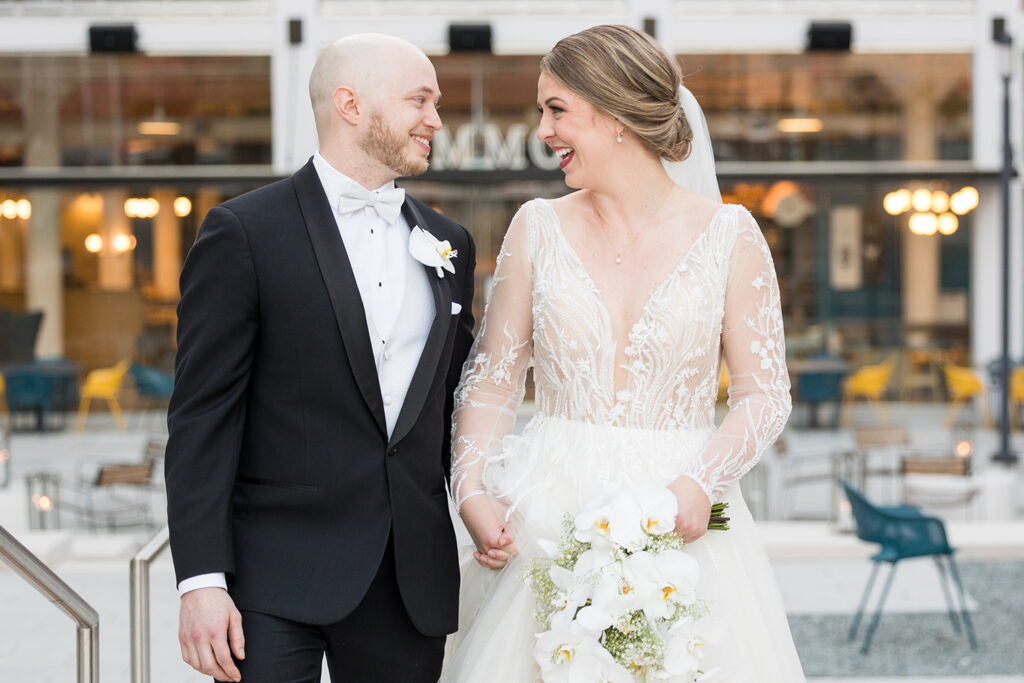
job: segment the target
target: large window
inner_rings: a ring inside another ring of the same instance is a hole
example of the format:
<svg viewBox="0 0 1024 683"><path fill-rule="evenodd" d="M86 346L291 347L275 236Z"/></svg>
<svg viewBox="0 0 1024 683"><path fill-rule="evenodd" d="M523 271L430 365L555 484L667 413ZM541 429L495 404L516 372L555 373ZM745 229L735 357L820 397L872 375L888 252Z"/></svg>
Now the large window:
<svg viewBox="0 0 1024 683"><path fill-rule="evenodd" d="M708 119L719 161L940 160L969 159L970 147L971 58L961 54L917 55L857 55L840 53L788 55L700 55L679 57L687 85L697 95Z"/></svg>
<svg viewBox="0 0 1024 683"><path fill-rule="evenodd" d="M750 208L772 246L783 290L784 313L794 353L813 352L827 342L846 355L867 360L910 346L965 357L968 346L969 215L954 236L908 237L906 216L891 217L882 210L882 197L904 184L953 191L970 179L877 177L832 174L764 177L755 161L934 161L964 159L970 146L970 57L966 55L692 55L679 57L688 83L705 109L719 161L732 162L721 183L726 199ZM267 57L176 58L133 56L0 57L0 164L19 166L265 164L270 161L270 65ZM86 367L117 361L105 347L109 327L126 336L125 349L166 364L174 318L177 272L205 211L216 202L262 183L155 182L156 168L147 181L55 188L0 188L0 200L31 200L32 217L0 218L0 306L21 310L31 305L31 264L58 261L64 297L64 350ZM538 56L454 55L434 58L442 91L444 128L434 141L431 172L404 185L472 231L478 243L478 315L507 224L523 200L566 193L557 164L535 138ZM158 206L155 216L133 215L127 200L153 198ZM191 211L178 216L173 205L178 196L191 201ZM906 281L919 271L932 277L911 290Z"/></svg>
<svg viewBox="0 0 1024 683"><path fill-rule="evenodd" d="M87 56L0 56L0 166L76 166L218 164L269 164L271 132L270 113L270 61L268 57L154 57L139 55L95 55Z"/></svg>

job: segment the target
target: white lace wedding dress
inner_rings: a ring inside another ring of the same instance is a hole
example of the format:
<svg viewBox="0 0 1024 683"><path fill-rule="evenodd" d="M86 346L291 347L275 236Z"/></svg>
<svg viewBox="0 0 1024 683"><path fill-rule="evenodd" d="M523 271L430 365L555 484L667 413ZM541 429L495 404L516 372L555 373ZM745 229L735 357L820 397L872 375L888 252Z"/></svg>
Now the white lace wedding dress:
<svg viewBox="0 0 1024 683"><path fill-rule="evenodd" d="M483 325L463 375L456 403L452 490L457 504L483 490L511 505L509 526L521 552L499 573L465 561L459 633L451 637L442 681L457 683L533 683L540 677L531 653L535 642L534 597L522 577L524 565L540 553L537 538L559 540L564 513L575 513L612 483L665 485L682 474L692 476L713 501L729 501L730 531L712 531L686 549L702 566L698 593L729 626L725 642L707 647L702 669L724 666L723 680L792 683L804 680L775 581L738 483L782 430L791 408L778 286L769 249L752 217L740 206L723 205L676 266L650 296L627 339L616 339L601 294L563 233L552 204L540 199L525 204L513 221L500 252ZM534 368L536 412L520 437L511 434L530 365ZM722 346L731 372L729 412L717 428L714 423ZM616 349L624 345L627 385L615 391Z"/></svg>

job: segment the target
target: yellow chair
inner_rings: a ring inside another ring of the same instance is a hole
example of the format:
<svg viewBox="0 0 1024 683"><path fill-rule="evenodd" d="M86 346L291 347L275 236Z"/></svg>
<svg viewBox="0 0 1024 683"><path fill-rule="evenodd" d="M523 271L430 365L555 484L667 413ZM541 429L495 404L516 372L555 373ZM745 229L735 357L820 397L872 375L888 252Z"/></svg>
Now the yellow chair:
<svg viewBox="0 0 1024 683"><path fill-rule="evenodd" d="M860 368L847 378L843 389L842 410L842 426L848 426L850 417L851 404L857 397L863 397L872 407L883 423L888 424L888 415L881 401L887 389L892 378L895 365L895 357L892 356L880 364L864 366Z"/></svg>
<svg viewBox="0 0 1024 683"><path fill-rule="evenodd" d="M1011 425L1015 420L1019 425L1020 419L1020 412L1024 405L1024 367L1020 367L1011 372L1009 399L1011 410Z"/></svg>
<svg viewBox="0 0 1024 683"><path fill-rule="evenodd" d="M986 424L989 424L987 407L985 403L985 387L983 381L973 369L946 362L942 367L948 391L952 402L947 413L945 424L947 428L951 427L958 412L966 400L978 397L982 404L982 414Z"/></svg>
<svg viewBox="0 0 1024 683"><path fill-rule="evenodd" d="M727 364L724 357L721 362L720 373L717 398L718 402L723 402L727 400L728 396L728 390L731 382L731 378L729 373Z"/></svg>
<svg viewBox="0 0 1024 683"><path fill-rule="evenodd" d="M105 399L117 422L119 428L123 431L127 428L121 409L117 400L117 394L120 390L124 378L130 367L130 360L126 359L112 367L94 370L88 373L81 391L81 400L75 429L80 430L84 428L92 399Z"/></svg>

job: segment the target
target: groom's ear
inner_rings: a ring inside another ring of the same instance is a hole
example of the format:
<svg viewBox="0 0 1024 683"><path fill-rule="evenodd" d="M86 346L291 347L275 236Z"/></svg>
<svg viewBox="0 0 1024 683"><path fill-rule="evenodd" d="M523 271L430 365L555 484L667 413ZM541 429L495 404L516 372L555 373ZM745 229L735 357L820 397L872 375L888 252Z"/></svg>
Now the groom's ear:
<svg viewBox="0 0 1024 683"><path fill-rule="evenodd" d="M359 98L355 89L349 86L340 86L333 92L333 105L340 116L347 122L353 125L357 125L360 116L359 103Z"/></svg>

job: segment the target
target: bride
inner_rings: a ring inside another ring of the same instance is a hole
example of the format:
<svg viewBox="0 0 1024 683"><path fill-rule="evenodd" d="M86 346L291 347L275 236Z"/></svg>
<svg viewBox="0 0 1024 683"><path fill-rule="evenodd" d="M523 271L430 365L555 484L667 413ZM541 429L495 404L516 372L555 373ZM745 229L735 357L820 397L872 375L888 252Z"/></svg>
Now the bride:
<svg viewBox="0 0 1024 683"><path fill-rule="evenodd" d="M514 218L502 245L482 327L463 372L454 418L452 489L456 504L477 548L464 571L460 631L452 637L442 680L463 683L527 683L540 678L532 656L536 632L534 595L523 580L523 568L542 552L537 541L560 539L564 514L574 514L613 484L667 486L678 499L676 529L702 570L697 592L727 624L727 636L717 644L704 646L703 670L721 668L722 680L794 683L804 680L774 578L737 483L782 431L791 408L779 292L769 248L751 215L740 206L721 204L704 116L682 82L677 64L653 39L627 26L597 26L563 39L543 58L537 90L541 119L538 135L560 158L567 185L578 190L557 200L536 199L524 205ZM520 437L511 435L528 367L533 366L537 410ZM732 373L728 414L716 428L714 423L721 350ZM712 501L728 501L731 530L706 533Z"/></svg>

